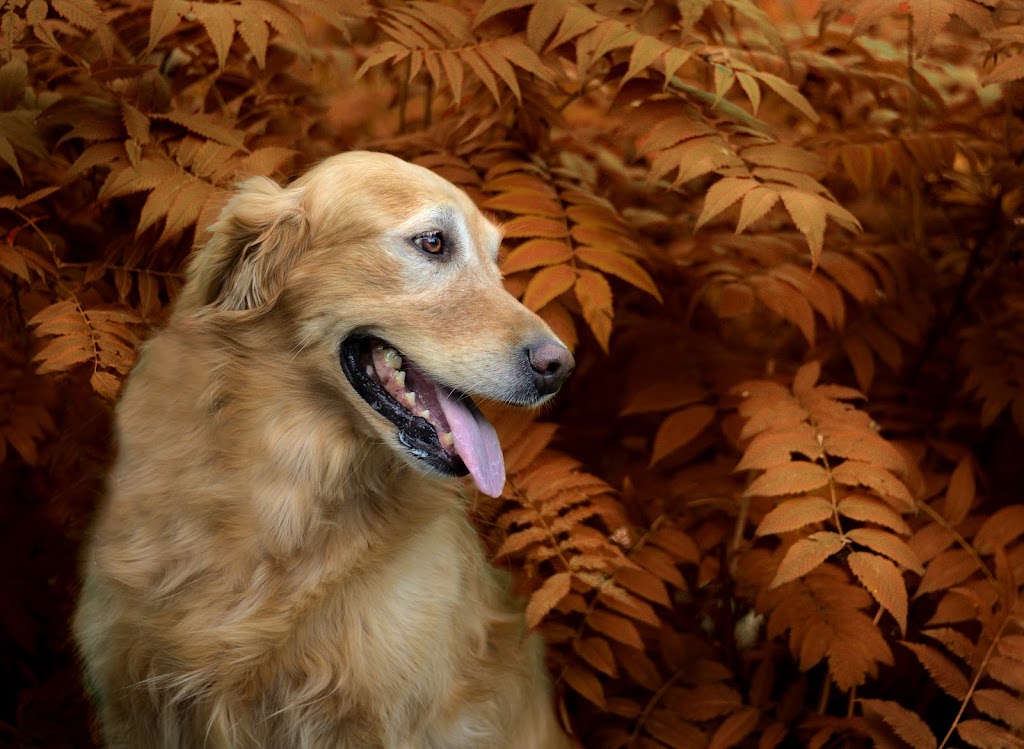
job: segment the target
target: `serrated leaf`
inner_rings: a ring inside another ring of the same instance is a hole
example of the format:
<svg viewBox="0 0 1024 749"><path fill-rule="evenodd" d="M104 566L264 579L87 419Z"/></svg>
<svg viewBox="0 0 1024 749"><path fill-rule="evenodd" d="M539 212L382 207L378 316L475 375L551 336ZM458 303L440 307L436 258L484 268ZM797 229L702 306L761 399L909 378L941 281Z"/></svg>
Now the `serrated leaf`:
<svg viewBox="0 0 1024 749"><path fill-rule="evenodd" d="M817 123L821 119L813 107L794 85L776 75L762 71L757 71L750 74L764 83L813 122Z"/></svg>
<svg viewBox="0 0 1024 749"><path fill-rule="evenodd" d="M593 610L587 618L587 623L590 628L619 642L641 651L644 649L643 641L634 623L624 617L601 610Z"/></svg>
<svg viewBox="0 0 1024 749"><path fill-rule="evenodd" d="M747 496L780 496L790 494L798 494L814 490L827 485L829 478L828 472L819 464L803 461L795 461L784 465L769 469L763 474L753 481L744 493Z"/></svg>
<svg viewBox="0 0 1024 749"><path fill-rule="evenodd" d="M852 572L883 608L891 613L899 625L901 632L906 633L908 610L908 598L905 583L901 574L894 564L888 559L871 553L855 551L848 555L847 562Z"/></svg>
<svg viewBox="0 0 1024 749"><path fill-rule="evenodd" d="M823 531L817 532L806 538L797 540L787 551L769 587L774 588L797 579L806 575L824 562L827 558L841 550L844 545L842 538L836 532Z"/></svg>
<svg viewBox="0 0 1024 749"><path fill-rule="evenodd" d="M193 2L191 7L193 12L205 29L214 47L218 62L218 67L223 69L226 63L228 53L235 34L235 21L234 6L222 4L199 2Z"/></svg>
<svg viewBox="0 0 1024 749"><path fill-rule="evenodd" d="M852 495L841 500L838 506L840 514L858 521L875 523L905 535L910 535L911 529L901 516L879 500L872 498Z"/></svg>
<svg viewBox="0 0 1024 749"><path fill-rule="evenodd" d="M760 717L760 709L748 706L743 708L724 719L712 736L706 749L728 749L740 743L752 733L759 723Z"/></svg>
<svg viewBox="0 0 1024 749"><path fill-rule="evenodd" d="M587 246L577 247L576 254L579 259L599 270L617 276L635 287L645 291L659 301L663 300L655 283L649 274L633 259L619 252L603 248Z"/></svg>
<svg viewBox="0 0 1024 749"><path fill-rule="evenodd" d="M576 271L570 265L563 264L541 268L528 283L523 295L523 304L530 310L537 311L573 287L577 277Z"/></svg>
<svg viewBox="0 0 1024 749"><path fill-rule="evenodd" d="M510 252L501 263L502 273L510 274L539 267L568 263L572 257L572 250L565 241L558 241L542 238L525 241Z"/></svg>
<svg viewBox="0 0 1024 749"><path fill-rule="evenodd" d="M201 114L190 114L175 112L151 115L152 119L161 119L178 125L191 132L222 144L243 150L245 150L243 133L228 126L219 118L214 116Z"/></svg>
<svg viewBox="0 0 1024 749"><path fill-rule="evenodd" d="M908 569L919 574L923 573L924 569L916 555L909 545L897 536L889 532L871 528L857 528L846 532L847 538L874 551L886 556Z"/></svg>
<svg viewBox="0 0 1024 749"><path fill-rule="evenodd" d="M606 709L606 701L600 680L588 669L574 663L569 663L563 672L563 677L569 687L603 710Z"/></svg>
<svg viewBox="0 0 1024 749"><path fill-rule="evenodd" d="M986 84L1003 83L1024 78L1024 55L1019 54L1017 55L1012 55L998 63L984 78L983 82Z"/></svg>
<svg viewBox="0 0 1024 749"><path fill-rule="evenodd" d="M794 190L785 190L780 193L783 202L794 223L805 237L810 249L812 266L816 266L821 256L827 217L827 212L824 205L825 199L820 196Z"/></svg>
<svg viewBox="0 0 1024 749"><path fill-rule="evenodd" d="M911 509L915 508L914 500L905 484L891 472L875 464L855 459L848 459L833 470L832 475L834 480L842 485L854 487L861 486L872 489L884 498L891 498Z"/></svg>
<svg viewBox="0 0 1024 749"><path fill-rule="evenodd" d="M1024 504L1015 504L998 509L982 523L974 539L974 544L980 553L987 554L994 552L996 548L1008 546L1010 542L1024 534Z"/></svg>
<svg viewBox="0 0 1024 749"><path fill-rule="evenodd" d="M952 549L939 554L930 561L915 593L915 597L936 591L945 590L961 583L980 570L980 565L973 555L962 549Z"/></svg>
<svg viewBox="0 0 1024 749"><path fill-rule="evenodd" d="M821 522L833 516L833 511L831 503L819 497L800 497L786 500L768 513L758 526L755 532L757 536L772 534L779 534L795 530L810 524Z"/></svg>
<svg viewBox="0 0 1024 749"><path fill-rule="evenodd" d="M981 719L963 720L957 724L957 731L961 738L968 743L980 749L1024 749L1024 739L1013 735L1003 728Z"/></svg>
<svg viewBox="0 0 1024 749"><path fill-rule="evenodd" d="M943 506L943 514L950 523L955 526L966 518L975 500L976 492L973 464L970 455L966 455L959 462L951 475L946 490Z"/></svg>
<svg viewBox="0 0 1024 749"><path fill-rule="evenodd" d="M696 222L695 230L699 229L706 223L714 218L742 198L759 184L755 180L746 178L727 177L719 180L709 189L705 198L704 206Z"/></svg>
<svg viewBox="0 0 1024 749"><path fill-rule="evenodd" d="M580 305L585 320L604 351L608 353L612 324L613 311L612 302L612 291L605 277L598 273L584 269L579 269L574 289L576 297Z"/></svg>
<svg viewBox="0 0 1024 749"><path fill-rule="evenodd" d="M266 54L269 41L269 28L264 20L252 14L243 13L238 26L238 32L259 67L262 71L266 66Z"/></svg>
<svg viewBox="0 0 1024 749"><path fill-rule="evenodd" d="M695 405L679 410L672 414L663 421L655 435L650 462L652 466L673 452L696 439L711 423L716 415L716 411L714 407L703 405Z"/></svg>
<svg viewBox="0 0 1024 749"><path fill-rule="evenodd" d="M150 14L149 43L147 49L147 53L152 51L162 39L172 32L178 25L183 17L189 11L189 4L183 0L154 0L152 6Z"/></svg>
<svg viewBox="0 0 1024 749"><path fill-rule="evenodd" d="M766 215L776 204L779 200L780 196L777 191L758 186L744 196L736 229L737 234L741 233Z"/></svg>
<svg viewBox="0 0 1024 749"><path fill-rule="evenodd" d="M876 714L895 731L897 735L915 749L936 749L938 743L927 724L921 717L895 702L872 699L860 699L859 701L866 711Z"/></svg>
<svg viewBox="0 0 1024 749"><path fill-rule="evenodd" d="M533 592L527 605L525 615L528 628L535 629L551 610L559 604L571 591L572 572L558 572L547 578L538 590Z"/></svg>
<svg viewBox="0 0 1024 749"><path fill-rule="evenodd" d="M1004 722L1016 731L1020 731L1024 726L1024 700L1001 689L977 689L972 696L973 702L980 711L988 715Z"/></svg>
<svg viewBox="0 0 1024 749"><path fill-rule="evenodd" d="M613 678L617 677L618 672L614 655L607 641L599 637L582 637L574 639L573 648L592 668Z"/></svg>

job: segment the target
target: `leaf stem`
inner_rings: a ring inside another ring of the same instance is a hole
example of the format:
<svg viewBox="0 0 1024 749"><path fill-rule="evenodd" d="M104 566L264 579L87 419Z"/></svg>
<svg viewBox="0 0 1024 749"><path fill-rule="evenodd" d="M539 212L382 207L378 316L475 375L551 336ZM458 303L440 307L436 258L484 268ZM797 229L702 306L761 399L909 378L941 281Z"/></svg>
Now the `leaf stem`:
<svg viewBox="0 0 1024 749"><path fill-rule="evenodd" d="M963 714L979 682L996 647L999 642L1006 627L1012 618L1013 609L1008 609L983 659L976 672L966 695L962 701L959 710L938 749L944 749Z"/></svg>
<svg viewBox="0 0 1024 749"><path fill-rule="evenodd" d="M680 669L669 677L652 697L645 706L628 740L627 747L632 747L635 743L644 725L650 714L670 688L681 678L684 672Z"/></svg>
<svg viewBox="0 0 1024 749"><path fill-rule="evenodd" d="M972 557L992 586L998 591L1000 587L995 578L975 548L939 513L925 502L918 502L917 507L922 510L953 536L954 540Z"/></svg>

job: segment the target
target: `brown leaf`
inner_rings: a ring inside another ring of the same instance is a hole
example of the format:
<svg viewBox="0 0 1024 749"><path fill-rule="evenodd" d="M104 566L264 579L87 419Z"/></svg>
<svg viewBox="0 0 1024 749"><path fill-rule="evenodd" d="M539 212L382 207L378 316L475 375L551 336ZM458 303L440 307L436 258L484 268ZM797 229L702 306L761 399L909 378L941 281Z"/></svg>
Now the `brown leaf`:
<svg viewBox="0 0 1024 749"><path fill-rule="evenodd" d="M1024 55L1011 55L997 64L984 78L984 84L1003 83L1024 78Z"/></svg>
<svg viewBox="0 0 1024 749"><path fill-rule="evenodd" d="M1004 635L999 641L997 647L999 653L1024 662L1024 635Z"/></svg>
<svg viewBox="0 0 1024 749"><path fill-rule="evenodd" d="M923 573L924 569L916 555L907 543L892 533L872 528L858 528L846 532L847 538L888 557L906 568L919 574Z"/></svg>
<svg viewBox="0 0 1024 749"><path fill-rule="evenodd" d="M695 230L700 228L706 223L711 220L745 196L748 192L758 186L757 180L746 178L727 177L719 180L708 190L702 211L697 220Z"/></svg>
<svg viewBox="0 0 1024 749"><path fill-rule="evenodd" d="M559 572L546 579L539 589L533 592L526 608L525 614L527 625L530 629L536 628L544 617L568 595L571 589L572 572Z"/></svg>
<svg viewBox="0 0 1024 749"><path fill-rule="evenodd" d="M214 47L217 57L219 68L223 69L226 63L229 50L235 34L235 6L201 2L193 2L191 6L193 12L205 29Z"/></svg>
<svg viewBox="0 0 1024 749"><path fill-rule="evenodd" d="M633 389L621 412L622 415L648 413L664 411L700 402L707 397L707 393L701 388L690 382L680 381L678 377L672 377L668 379L660 379Z"/></svg>
<svg viewBox="0 0 1024 749"><path fill-rule="evenodd" d="M1024 749L1024 739L1014 736L1003 728L981 719L963 720L957 724L957 730L962 740L980 749Z"/></svg>
<svg viewBox="0 0 1024 749"><path fill-rule="evenodd" d="M799 497L784 501L766 515L755 531L755 535L779 534L795 530L809 524L823 521L831 517L833 512L831 503L819 497Z"/></svg>
<svg viewBox="0 0 1024 749"><path fill-rule="evenodd" d="M652 466L676 450L688 444L698 437L714 420L717 411L713 406L693 405L677 411L666 418L662 423L655 435L650 462Z"/></svg>
<svg viewBox="0 0 1024 749"><path fill-rule="evenodd" d="M780 196L777 191L761 187L757 187L748 192L744 196L736 229L737 234L742 232L761 219L778 203Z"/></svg>
<svg viewBox="0 0 1024 749"><path fill-rule="evenodd" d="M967 579L973 574L980 571L978 563L973 556L963 549L958 548L943 552L931 560L928 565L915 593L915 598L928 593L947 589L957 585Z"/></svg>
<svg viewBox="0 0 1024 749"><path fill-rule="evenodd" d="M1024 700L1000 689L977 689L971 697L975 705L980 711L1005 723L1018 732L1024 728Z"/></svg>
<svg viewBox="0 0 1024 749"><path fill-rule="evenodd" d="M656 299L661 301L661 296L651 276L633 259L619 252L603 248L588 246L577 247L576 255L582 261L603 272L617 276L639 289L645 291Z"/></svg>
<svg viewBox="0 0 1024 749"><path fill-rule="evenodd" d="M847 486L863 486L874 490L884 498L891 498L910 509L914 508L914 500L905 484L891 472L877 465L860 460L850 459L833 469L832 476L837 483Z"/></svg>
<svg viewBox="0 0 1024 749"><path fill-rule="evenodd" d="M534 311L538 310L572 288L577 278L577 273L570 265L563 264L544 267L535 274L528 284L523 295L523 304L529 309Z"/></svg>
<svg viewBox="0 0 1024 749"><path fill-rule="evenodd" d="M962 700L966 697L969 687L967 678L957 666L939 651L927 645L906 641L900 644L912 651L940 688L956 700Z"/></svg>
<svg viewBox="0 0 1024 749"><path fill-rule="evenodd" d="M693 688L674 688L669 690L665 698L665 703L685 719L705 721L735 712L743 707L743 699L736 690L722 683L706 683Z"/></svg>
<svg viewBox="0 0 1024 749"><path fill-rule="evenodd" d="M814 108L793 84L773 74L762 71L757 71L750 74L764 83L813 122L818 122L820 118Z"/></svg>
<svg viewBox="0 0 1024 749"><path fill-rule="evenodd" d="M895 731L897 735L915 749L936 749L937 742L929 727L921 717L895 702L872 699L860 699L859 701L866 712L878 715Z"/></svg>
<svg viewBox="0 0 1024 749"><path fill-rule="evenodd" d="M994 656L989 662L986 674L1001 683L1006 685L1019 692L1024 692L1024 669L1019 660L1003 656ZM975 619L972 615L971 620Z"/></svg>
<svg viewBox="0 0 1024 749"><path fill-rule="evenodd" d="M784 465L769 469L751 483L744 493L747 496L778 496L808 492L827 485L829 476L827 471L820 465L804 461L795 461Z"/></svg>
<svg viewBox="0 0 1024 749"><path fill-rule="evenodd" d="M988 517L978 530L974 538L974 545L981 554L990 554L998 547L1006 547L1013 541L1024 534L1024 504L1012 504L995 511L992 515Z"/></svg>
<svg viewBox="0 0 1024 749"><path fill-rule="evenodd" d="M745 316L754 310L755 298L750 287L743 283L729 283L719 287L717 302L717 313L721 318L730 319Z"/></svg>
<svg viewBox="0 0 1024 749"><path fill-rule="evenodd" d="M901 632L906 633L908 610L908 596L903 576L892 562L885 558L871 553L854 551L848 555L847 562L852 572L883 608L891 613L899 625Z"/></svg>
<svg viewBox="0 0 1024 749"><path fill-rule="evenodd" d="M778 431L766 430L755 436L744 451L743 457L735 469L738 471L756 469L765 470L793 462L792 453L800 454L812 460L820 456L821 448L816 439L815 430L808 423L801 421L790 428Z"/></svg>
<svg viewBox="0 0 1024 749"><path fill-rule="evenodd" d="M581 637L573 640L573 648L589 665L598 671L614 678L618 676L618 671L613 653L607 641L598 637Z"/></svg>
<svg viewBox="0 0 1024 749"><path fill-rule="evenodd" d="M564 670L562 676L566 683L575 691L600 708L605 710L606 704L604 693L600 681L592 671L580 665L569 663Z"/></svg>
<svg viewBox="0 0 1024 749"><path fill-rule="evenodd" d="M838 508L840 514L858 521L875 523L886 527L901 534L907 535L912 531L902 517L882 502L874 498L857 495L851 495L839 501Z"/></svg>
<svg viewBox="0 0 1024 749"><path fill-rule="evenodd" d="M625 588L653 602L669 607L671 603L666 586L660 578L644 570L639 570L627 567L623 567L615 571L614 580Z"/></svg>
<svg viewBox="0 0 1024 749"><path fill-rule="evenodd" d="M596 272L584 269L578 269L574 290L585 320L604 351L608 352L612 326L613 313L611 288L604 276Z"/></svg>
<svg viewBox="0 0 1024 749"><path fill-rule="evenodd" d="M828 454L846 459L852 459L872 464L892 472L906 472L906 461L903 455L896 447L869 428L860 429L829 425L824 431L824 449Z"/></svg>
<svg viewBox="0 0 1024 749"><path fill-rule="evenodd" d="M957 525L966 518L975 500L976 492L973 464L969 454L960 460L950 477L945 496L945 501L943 505L943 514L952 525Z"/></svg>
<svg viewBox="0 0 1024 749"><path fill-rule="evenodd" d="M755 707L745 707L723 720L711 739L706 749L728 749L738 744L753 732L760 720L760 711Z"/></svg>
<svg viewBox="0 0 1024 749"><path fill-rule="evenodd" d="M594 630L624 644L642 651L644 647L643 641L634 623L624 617L601 610L594 610L587 618L587 624Z"/></svg>
<svg viewBox="0 0 1024 749"><path fill-rule="evenodd" d="M811 534L808 538L800 539L793 544L787 551L769 587L774 588L801 577L809 573L825 561L828 557L842 549L844 544L838 533L822 531Z"/></svg>

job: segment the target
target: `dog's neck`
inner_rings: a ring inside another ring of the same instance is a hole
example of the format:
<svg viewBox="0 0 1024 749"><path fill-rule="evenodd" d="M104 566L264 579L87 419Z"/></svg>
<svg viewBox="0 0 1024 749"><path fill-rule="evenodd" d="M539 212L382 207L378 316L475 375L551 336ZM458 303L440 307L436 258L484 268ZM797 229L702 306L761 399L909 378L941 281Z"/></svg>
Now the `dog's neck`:
<svg viewBox="0 0 1024 749"><path fill-rule="evenodd" d="M222 449L217 458L228 471L247 473L246 485L257 489L239 510L247 514L271 556L290 557L300 553L309 543L334 527L345 528L346 538L360 537L369 549L385 538L390 546L396 535L425 525L440 512L462 511L458 491L449 480L439 480L419 473L410 481L413 468L390 447L373 438L355 408L338 395L336 385L294 363L293 355L283 341L278 347L266 346L265 332L258 349L248 346L244 335L236 337L237 346L227 365L205 369L203 389L193 394L196 405L217 432ZM205 336L201 329L186 327L182 332L191 342L201 369L204 347L223 344L223 336ZM281 360L273 366L259 358L276 349ZM222 349L210 361L225 361ZM231 397L231 393L246 392L245 399Z"/></svg>

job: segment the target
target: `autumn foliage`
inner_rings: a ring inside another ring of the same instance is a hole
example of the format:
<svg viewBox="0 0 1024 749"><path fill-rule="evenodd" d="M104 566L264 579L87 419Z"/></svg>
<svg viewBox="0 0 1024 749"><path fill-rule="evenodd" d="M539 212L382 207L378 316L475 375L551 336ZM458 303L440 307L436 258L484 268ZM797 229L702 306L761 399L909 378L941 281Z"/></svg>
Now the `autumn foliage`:
<svg viewBox="0 0 1024 749"><path fill-rule="evenodd" d="M587 748L1024 747L1024 264L1024 6L1016 0L772 0L294 0L6 0L0 7L0 528L0 741L16 746L89 746L89 721L65 625L76 590L76 550L99 497L110 446L111 403L142 339L159 322L181 285L183 264L235 181L254 173L286 180L320 157L353 147L388 150L454 180L504 223L506 288L544 317L577 354L577 375L553 409L538 416L494 410L510 477L504 496L472 505L482 535L528 599L527 618L547 639L562 718Z"/></svg>

